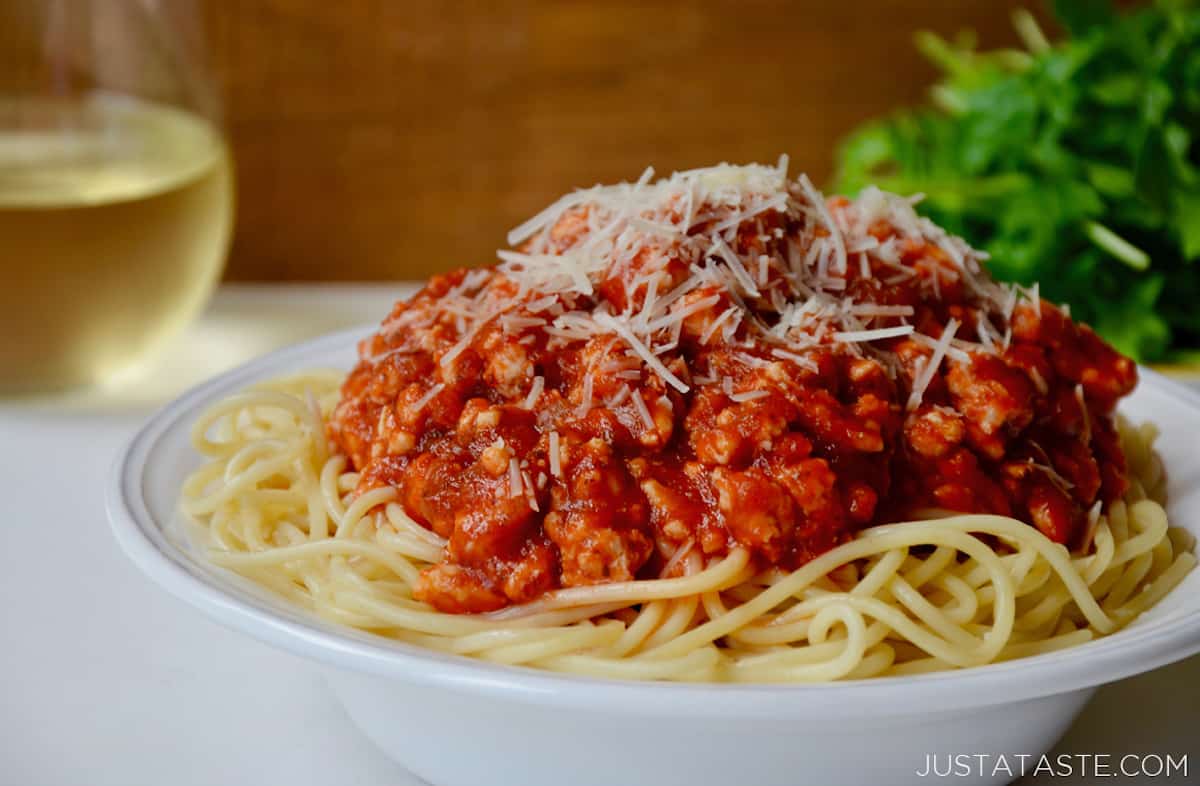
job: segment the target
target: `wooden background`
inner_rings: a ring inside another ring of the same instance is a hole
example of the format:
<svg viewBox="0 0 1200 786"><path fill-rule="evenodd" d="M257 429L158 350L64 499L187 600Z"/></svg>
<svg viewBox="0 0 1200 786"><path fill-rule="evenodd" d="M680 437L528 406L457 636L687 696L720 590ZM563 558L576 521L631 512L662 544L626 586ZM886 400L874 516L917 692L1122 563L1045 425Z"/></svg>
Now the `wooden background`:
<svg viewBox="0 0 1200 786"><path fill-rule="evenodd" d="M1009 17L1017 3L998 0L861 0L784 2L581 0L570 2L515 0L488 3L369 0L209 0L204 10L215 70L225 92L225 111L238 171L237 229L227 275L242 280L419 278L439 269L490 263L507 230L572 187L636 178L648 163L662 173L724 160L773 162L782 151L819 183L829 177L834 143L856 123L893 107L921 100L934 72L912 48L912 32L922 26L947 35L974 26L987 46L1014 43Z"/></svg>

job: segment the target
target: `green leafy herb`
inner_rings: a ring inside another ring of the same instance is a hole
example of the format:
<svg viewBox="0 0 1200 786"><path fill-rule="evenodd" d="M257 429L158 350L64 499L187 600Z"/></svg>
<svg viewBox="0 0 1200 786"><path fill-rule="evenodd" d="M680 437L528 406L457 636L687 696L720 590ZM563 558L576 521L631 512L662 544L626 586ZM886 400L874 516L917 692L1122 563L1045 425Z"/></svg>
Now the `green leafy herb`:
<svg viewBox="0 0 1200 786"><path fill-rule="evenodd" d="M1053 0L1053 9L1070 37L1051 44L1028 12L1018 11L1013 20L1026 50L975 51L970 34L949 42L927 31L916 34L916 46L945 73L931 91L931 106L909 110L863 126L846 139L840 149L836 189L850 193L872 183L891 191L928 195L920 210L992 254L991 269L997 277L1025 284L1040 280L1044 297L1071 304L1072 314L1093 324L1111 342L1139 360L1154 361L1194 355L1200 347L1200 79L1200 8L1194 0L1163 0L1124 15L1102 0Z"/></svg>

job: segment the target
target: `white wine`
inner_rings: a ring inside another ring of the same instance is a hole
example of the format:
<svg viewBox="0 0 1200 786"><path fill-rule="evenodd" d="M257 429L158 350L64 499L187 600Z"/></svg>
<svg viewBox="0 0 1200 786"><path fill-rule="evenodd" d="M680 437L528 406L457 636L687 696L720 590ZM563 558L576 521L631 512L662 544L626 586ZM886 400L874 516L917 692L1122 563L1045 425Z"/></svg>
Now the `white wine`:
<svg viewBox="0 0 1200 786"><path fill-rule="evenodd" d="M0 99L0 392L44 390L97 382L142 357L192 318L208 298L221 270L231 234L233 187L230 159L219 132L204 119L179 109L106 93L69 100Z"/></svg>

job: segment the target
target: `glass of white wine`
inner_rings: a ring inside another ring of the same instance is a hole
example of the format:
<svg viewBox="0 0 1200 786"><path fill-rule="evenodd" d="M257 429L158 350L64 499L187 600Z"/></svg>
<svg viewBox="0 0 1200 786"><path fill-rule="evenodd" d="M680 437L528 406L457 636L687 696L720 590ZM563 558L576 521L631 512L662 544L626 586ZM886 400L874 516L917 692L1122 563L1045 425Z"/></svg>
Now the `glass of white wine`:
<svg viewBox="0 0 1200 786"><path fill-rule="evenodd" d="M203 59L203 38L195 5L187 0L1 0L0 5L0 393L22 393L82 386L106 380L151 353L200 311L218 279L229 244L233 219L233 181L230 157L221 128L218 96Z"/></svg>

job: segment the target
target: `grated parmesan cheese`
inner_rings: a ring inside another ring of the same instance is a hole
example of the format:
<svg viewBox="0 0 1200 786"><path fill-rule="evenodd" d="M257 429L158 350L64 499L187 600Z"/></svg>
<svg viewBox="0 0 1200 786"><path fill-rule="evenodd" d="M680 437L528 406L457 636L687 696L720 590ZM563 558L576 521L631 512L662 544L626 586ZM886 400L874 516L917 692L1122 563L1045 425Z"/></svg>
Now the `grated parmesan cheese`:
<svg viewBox="0 0 1200 786"><path fill-rule="evenodd" d="M737 393L733 393L729 395L730 400L736 403L743 403L759 399L770 395L770 391L760 389Z"/></svg>
<svg viewBox="0 0 1200 786"><path fill-rule="evenodd" d="M529 473L523 469L521 473L523 491L526 497L529 506L534 513L539 512L539 506L536 497L537 490Z"/></svg>
<svg viewBox="0 0 1200 786"><path fill-rule="evenodd" d="M906 405L907 410L915 410L922 402L924 393L940 366L949 349L952 340L959 326L958 320L951 318L943 330L941 338L936 342L931 357L924 360L917 376L914 380L910 395Z"/></svg>
<svg viewBox="0 0 1200 786"><path fill-rule="evenodd" d="M911 335L915 329L910 325L900 325L894 327L855 331L841 331L833 333L833 340L844 343L859 343Z"/></svg>
<svg viewBox="0 0 1200 786"><path fill-rule="evenodd" d="M684 321L687 317L708 309L720 302L720 295L714 295L696 301L682 308L677 309L647 325L647 331L652 332L669 327L673 328Z"/></svg>
<svg viewBox="0 0 1200 786"><path fill-rule="evenodd" d="M956 346L952 340L945 350L946 355L957 362L964 363L970 363L970 355L963 349ZM914 332L911 336L912 339L930 348L936 349L940 342L927 335Z"/></svg>
<svg viewBox="0 0 1200 786"><path fill-rule="evenodd" d="M655 430L655 424L650 412L639 390L633 390L630 396L636 410L648 430Z"/></svg>
<svg viewBox="0 0 1200 786"><path fill-rule="evenodd" d="M560 451L560 438L557 431L550 431L548 439L549 465L551 475L556 478L562 478Z"/></svg>
<svg viewBox="0 0 1200 786"><path fill-rule="evenodd" d="M810 371L817 372L819 368L815 361L810 358L782 349L776 348L772 350L772 355L779 358L789 360Z"/></svg>
<svg viewBox="0 0 1200 786"><path fill-rule="evenodd" d="M510 497L516 497L521 496L524 492L524 486L520 468L518 461L514 456L509 461L509 493Z"/></svg>
<svg viewBox="0 0 1200 786"><path fill-rule="evenodd" d="M422 411L428 403L444 390L446 386L444 383L437 383L432 386L419 398L414 402L411 408L412 413L418 413Z"/></svg>
<svg viewBox="0 0 1200 786"><path fill-rule="evenodd" d="M539 375L534 377L530 391L522 405L524 409L532 409L540 397L544 387L544 377Z"/></svg>

